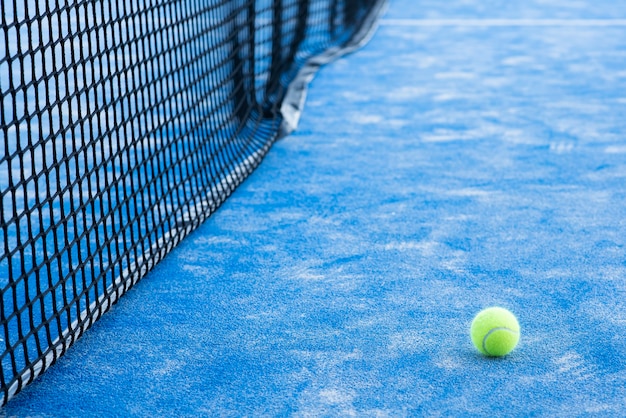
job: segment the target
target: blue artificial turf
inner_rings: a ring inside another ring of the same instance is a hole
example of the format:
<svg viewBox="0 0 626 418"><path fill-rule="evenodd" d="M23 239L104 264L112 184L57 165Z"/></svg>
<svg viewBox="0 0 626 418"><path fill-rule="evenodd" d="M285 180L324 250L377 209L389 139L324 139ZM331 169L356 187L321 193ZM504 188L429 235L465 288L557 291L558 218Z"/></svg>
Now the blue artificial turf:
<svg viewBox="0 0 626 418"><path fill-rule="evenodd" d="M619 2L528 2L518 5L501 2L449 2L395 0L373 40L361 50L324 68L313 82L298 131L276 144L261 166L207 222L176 249L110 311L46 374L17 396L1 412L13 416L626 416L626 35L626 26L593 25L503 26L394 24L390 19L625 19L626 7ZM472 347L467 330L475 312L489 305L503 305L517 314L523 333L517 350L503 359L485 359Z"/></svg>

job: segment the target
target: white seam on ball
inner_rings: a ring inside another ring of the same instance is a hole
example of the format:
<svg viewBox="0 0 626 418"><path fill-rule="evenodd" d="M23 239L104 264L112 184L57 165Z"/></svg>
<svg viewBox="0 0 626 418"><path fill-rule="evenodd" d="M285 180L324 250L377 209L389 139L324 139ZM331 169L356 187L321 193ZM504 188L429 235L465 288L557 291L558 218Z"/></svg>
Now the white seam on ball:
<svg viewBox="0 0 626 418"><path fill-rule="evenodd" d="M497 331L504 330L517 334L519 334L519 331L516 331L512 329L505 327L497 327L489 330L489 332L485 334L482 341L482 345L483 351L491 355L491 354L486 348L486 342L488 337L493 333Z"/></svg>

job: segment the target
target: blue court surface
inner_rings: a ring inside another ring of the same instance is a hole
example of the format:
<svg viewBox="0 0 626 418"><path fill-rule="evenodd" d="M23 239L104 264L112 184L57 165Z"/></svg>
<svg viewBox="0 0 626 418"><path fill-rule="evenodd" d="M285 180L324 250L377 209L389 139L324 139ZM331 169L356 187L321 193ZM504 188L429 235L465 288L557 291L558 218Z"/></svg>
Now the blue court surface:
<svg viewBox="0 0 626 418"><path fill-rule="evenodd" d="M626 4L618 1L435 1L393 0L372 40L365 47L323 68L312 82L300 125L293 134L276 143L259 168L202 227L187 238L80 339L58 363L7 404L0 416L345 416L384 417L415 416L626 416ZM520 344L512 354L500 359L483 358L472 345L467 330L477 311L491 305L505 306L517 314L522 330Z"/></svg>

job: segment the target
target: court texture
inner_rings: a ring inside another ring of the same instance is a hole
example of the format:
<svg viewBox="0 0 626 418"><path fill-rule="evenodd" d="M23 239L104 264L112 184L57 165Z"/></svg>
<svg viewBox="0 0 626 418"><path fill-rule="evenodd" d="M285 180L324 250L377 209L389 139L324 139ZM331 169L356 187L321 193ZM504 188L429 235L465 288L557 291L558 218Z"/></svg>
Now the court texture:
<svg viewBox="0 0 626 418"><path fill-rule="evenodd" d="M55 309L64 324L85 320L81 313L99 299L103 304L80 331L67 335L50 320L33 333L13 331L11 318L48 311L40 303L11 317L5 305L18 303L18 296L3 296L3 347L17 332L23 337L18 354L2 355L3 372L17 382L5 389L0 417L217 416L494 417L626 417L626 3L612 0L446 1L392 0L388 3L358 2L366 10L381 7L361 24L362 37L345 52L332 49L299 80L311 81L296 129L267 145L244 149L229 167L248 167L250 175L222 202L194 196L192 208L183 213L157 202L157 213L176 213L166 223L186 236L166 243L155 237L134 247L127 243L135 227L116 245L133 250L112 272L133 271L138 249L158 253L158 262L135 268L142 280L123 285L124 291L106 291L115 281L102 279L103 300L89 284L74 283L87 299L71 310ZM501 359L482 356L472 345L468 331L474 314L488 306L503 306L516 314L522 328L519 346ZM47 330L53 340L64 336L71 340L63 356L45 353L18 378L6 371L30 357L35 337L43 339ZM176 153L160 158L138 181L150 182ZM217 196L230 178L216 176L217 182L203 193ZM110 250L90 266L97 275L115 251ZM9 152L10 132L5 129L0 154ZM181 182L195 165L178 163ZM194 224L197 209L212 206L209 214ZM106 236L113 228L105 222L93 235ZM0 272L6 274L12 257L3 257ZM58 258L70 263L76 248ZM8 184L6 163L0 179ZM231 129L227 121L214 130ZM1 239L9 242L7 226ZM151 238L161 229L146 231Z"/></svg>

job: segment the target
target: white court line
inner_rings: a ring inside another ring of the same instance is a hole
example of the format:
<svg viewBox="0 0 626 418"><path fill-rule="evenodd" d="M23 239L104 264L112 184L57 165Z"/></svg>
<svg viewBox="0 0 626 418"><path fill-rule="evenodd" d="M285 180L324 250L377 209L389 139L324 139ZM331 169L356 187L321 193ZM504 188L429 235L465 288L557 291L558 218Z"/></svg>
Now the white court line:
<svg viewBox="0 0 626 418"><path fill-rule="evenodd" d="M448 26L496 27L495 26L509 27L522 26L535 27L540 26L551 27L555 26L578 27L603 27L626 26L626 19L382 19L379 25L390 26L404 26L425 27Z"/></svg>

